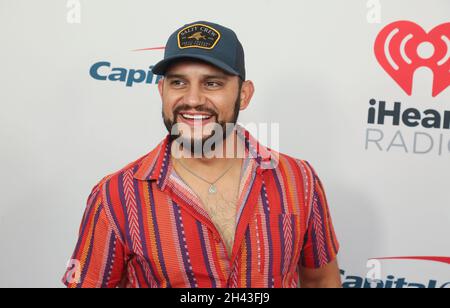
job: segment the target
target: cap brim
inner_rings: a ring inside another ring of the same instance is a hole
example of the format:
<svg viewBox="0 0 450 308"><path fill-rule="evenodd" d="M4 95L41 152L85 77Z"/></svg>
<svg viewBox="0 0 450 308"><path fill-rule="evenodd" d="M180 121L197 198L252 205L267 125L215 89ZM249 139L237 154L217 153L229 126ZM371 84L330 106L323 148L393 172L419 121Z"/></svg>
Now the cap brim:
<svg viewBox="0 0 450 308"><path fill-rule="evenodd" d="M240 76L238 72L231 67L225 63L215 58L204 55L187 54L181 55L172 56L162 60L155 65L152 69L153 74L160 75L165 75L166 71L170 64L176 60L185 59L196 59L204 61L223 70L228 73L233 75Z"/></svg>

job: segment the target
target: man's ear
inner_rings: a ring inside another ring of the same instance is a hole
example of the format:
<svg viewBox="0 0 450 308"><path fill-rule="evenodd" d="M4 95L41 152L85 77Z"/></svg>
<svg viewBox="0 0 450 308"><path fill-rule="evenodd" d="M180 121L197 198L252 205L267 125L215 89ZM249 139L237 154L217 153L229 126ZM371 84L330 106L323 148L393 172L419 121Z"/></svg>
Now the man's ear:
<svg viewBox="0 0 450 308"><path fill-rule="evenodd" d="M254 93L255 89L253 82L249 80L243 82L241 91L241 95L240 110L245 110L248 106L249 105Z"/></svg>
<svg viewBox="0 0 450 308"><path fill-rule="evenodd" d="M165 80L164 77L162 78L158 81L158 90L161 97L162 99L163 95L163 88Z"/></svg>

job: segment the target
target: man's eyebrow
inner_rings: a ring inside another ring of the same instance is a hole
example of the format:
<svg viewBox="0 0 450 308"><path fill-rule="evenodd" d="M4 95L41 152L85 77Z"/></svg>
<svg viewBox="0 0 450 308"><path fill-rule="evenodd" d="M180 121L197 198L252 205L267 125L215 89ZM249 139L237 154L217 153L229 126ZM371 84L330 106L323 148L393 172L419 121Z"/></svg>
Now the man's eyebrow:
<svg viewBox="0 0 450 308"><path fill-rule="evenodd" d="M227 80L228 78L228 76L224 74L214 74L212 75L204 75L203 78L206 79L218 79Z"/></svg>
<svg viewBox="0 0 450 308"><path fill-rule="evenodd" d="M226 74L222 74L218 73L220 74L210 74L202 75L202 79L204 80L217 79L224 80L228 80L228 76ZM168 74L166 74L165 77L167 79L187 79L187 75L182 74L170 73Z"/></svg>
<svg viewBox="0 0 450 308"><path fill-rule="evenodd" d="M185 79L186 77L186 75L180 74L169 74L171 73L165 75L166 80L167 79L175 79L173 78Z"/></svg>

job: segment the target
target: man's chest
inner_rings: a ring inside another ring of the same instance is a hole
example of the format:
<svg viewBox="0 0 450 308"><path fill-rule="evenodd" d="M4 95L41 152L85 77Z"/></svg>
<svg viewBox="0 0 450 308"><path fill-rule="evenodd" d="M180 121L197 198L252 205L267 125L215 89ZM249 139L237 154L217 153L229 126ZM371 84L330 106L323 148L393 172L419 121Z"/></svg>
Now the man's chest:
<svg viewBox="0 0 450 308"><path fill-rule="evenodd" d="M171 197L156 188L151 190L151 195L143 200L142 205L148 204L148 210L143 210L153 219L148 227L156 232L150 232L144 241L150 246L149 265L158 264L159 257L164 256L165 267L177 281L191 271L195 272L196 277L203 277L208 270L210 276L216 269L218 277L223 274L226 278L234 270L235 262L228 264L228 259L250 264L254 275L263 277L264 273L269 272L277 279L290 271L297 264L304 232L300 224L300 216L292 212L283 213L275 201L283 199L280 195L272 196L274 190L269 190L266 194L264 189L254 188L247 195L244 191L238 199L240 189L238 181L230 183L224 182L221 186L218 182L216 194L208 194L208 185L198 188L193 186L186 190L180 190L173 185L169 191ZM146 255L136 258L136 262L146 262ZM242 210L252 205L253 210L240 212L242 204ZM235 250L235 259L231 259L234 245L239 248ZM168 200L170 206L162 206L164 200ZM278 285L282 282L267 282L271 285ZM198 198L186 199L193 196L192 192L196 193ZM267 281L263 279L257 281L262 285ZM211 223L204 220L206 213ZM239 214L239 227L235 224ZM269 212L269 198L271 207ZM222 241L218 241L218 234ZM198 207L204 210L203 214ZM214 226L217 232L212 229Z"/></svg>
<svg viewBox="0 0 450 308"><path fill-rule="evenodd" d="M184 168L177 168L177 173L190 190L198 197L198 206L204 210L222 238L230 256L235 239L236 219L240 187L241 167L241 162L230 169L225 175L221 177L214 183L208 183L198 177L192 175L192 173L185 171ZM212 184L216 189L210 190Z"/></svg>
<svg viewBox="0 0 450 308"><path fill-rule="evenodd" d="M209 217L219 232L226 246L228 252L231 256L231 252L235 237L237 206L238 201L239 181L235 181L231 180L225 180L221 183L217 185L217 192L213 194L209 193L206 189L197 188L193 188L202 201L200 205L207 213Z"/></svg>

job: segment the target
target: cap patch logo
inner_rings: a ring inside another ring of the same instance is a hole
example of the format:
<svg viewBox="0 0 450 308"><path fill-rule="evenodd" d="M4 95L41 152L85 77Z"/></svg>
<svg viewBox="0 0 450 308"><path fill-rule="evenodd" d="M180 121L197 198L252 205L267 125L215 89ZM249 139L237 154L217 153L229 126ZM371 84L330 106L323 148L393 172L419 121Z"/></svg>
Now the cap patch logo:
<svg viewBox="0 0 450 308"><path fill-rule="evenodd" d="M221 35L217 30L209 26L201 24L194 24L181 30L178 34L178 47L181 49L191 48L212 49L214 48L220 39Z"/></svg>

